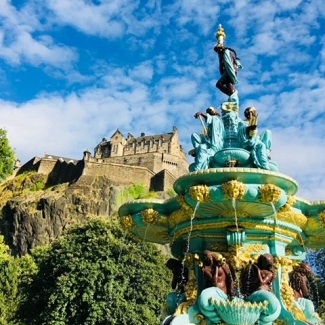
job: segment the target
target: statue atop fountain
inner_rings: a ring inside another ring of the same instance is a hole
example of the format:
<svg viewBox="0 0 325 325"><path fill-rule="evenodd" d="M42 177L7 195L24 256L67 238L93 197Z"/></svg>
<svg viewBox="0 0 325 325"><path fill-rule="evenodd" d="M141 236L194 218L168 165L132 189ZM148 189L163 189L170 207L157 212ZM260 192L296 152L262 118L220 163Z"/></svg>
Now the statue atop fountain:
<svg viewBox="0 0 325 325"><path fill-rule="evenodd" d="M192 134L192 142L194 149L190 151L190 155L194 157L195 161L189 166L189 171L194 171L211 168L215 168L228 166L237 167L253 167L270 170L278 170L276 163L272 162L270 155L272 142L270 129L259 134L258 129L258 115L255 107L249 107L245 109L244 114L245 120L242 120L239 115L239 101L238 92L234 85L238 83L237 72L242 67L235 51L224 45L226 34L220 24L216 36L218 41L213 49L218 53L219 61L219 68L221 76L215 85L220 91L228 96L227 101L222 102L220 107L221 113L221 118L217 109L213 107L209 107L205 113L197 112L194 117L199 118L203 126L203 134Z"/></svg>

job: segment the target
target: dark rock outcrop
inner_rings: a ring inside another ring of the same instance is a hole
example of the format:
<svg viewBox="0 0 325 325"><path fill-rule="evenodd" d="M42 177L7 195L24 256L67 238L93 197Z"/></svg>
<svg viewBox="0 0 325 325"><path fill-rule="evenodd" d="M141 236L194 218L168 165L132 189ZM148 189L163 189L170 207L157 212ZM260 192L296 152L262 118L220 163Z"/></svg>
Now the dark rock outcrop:
<svg viewBox="0 0 325 325"><path fill-rule="evenodd" d="M71 184L67 183L61 184L42 190L36 190L16 196L10 198L2 204L0 224L0 232L4 237L7 244L10 248L13 255L20 256L24 255L37 246L49 243L63 234L66 229L74 224L86 221L93 216L111 216L116 212L119 204L119 197L122 187L111 184L108 178L104 176L97 177L87 176L82 176L76 182Z"/></svg>

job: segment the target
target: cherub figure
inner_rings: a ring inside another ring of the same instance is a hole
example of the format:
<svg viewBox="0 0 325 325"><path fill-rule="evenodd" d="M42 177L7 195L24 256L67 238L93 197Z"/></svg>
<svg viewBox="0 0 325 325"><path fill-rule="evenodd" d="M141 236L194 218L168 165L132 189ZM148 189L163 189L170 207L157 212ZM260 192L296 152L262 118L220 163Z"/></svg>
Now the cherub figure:
<svg viewBox="0 0 325 325"><path fill-rule="evenodd" d="M225 259L221 254L207 250L205 249L201 268L206 281L206 288L201 293L198 299L197 304L201 313L212 323L219 323L222 319L219 313L211 302L225 302L234 297L234 283L231 270Z"/></svg>

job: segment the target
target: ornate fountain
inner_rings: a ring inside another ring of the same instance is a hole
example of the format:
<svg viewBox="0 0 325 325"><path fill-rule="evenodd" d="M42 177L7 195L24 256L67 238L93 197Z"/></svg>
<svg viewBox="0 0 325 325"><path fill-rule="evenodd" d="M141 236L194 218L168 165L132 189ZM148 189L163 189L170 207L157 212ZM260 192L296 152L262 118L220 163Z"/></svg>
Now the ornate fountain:
<svg viewBox="0 0 325 325"><path fill-rule="evenodd" d="M173 274L172 291L166 299L165 318L163 325L216 324L244 325L257 324L321 324L315 309L318 297L313 290L313 275L308 265L304 263L307 248L323 248L325 241L325 201L312 202L296 197L298 185L295 180L279 172L277 164L270 159L271 131L260 133L258 129L258 116L254 107L247 108L244 113L246 120L239 118L239 104L238 93L234 86L237 82L237 72L240 67L236 53L231 49L224 46L226 34L220 25L216 35L218 41L214 49L219 57L221 76L216 85L229 99L221 104L221 115L214 107L209 107L205 113L196 112L195 117L200 119L204 127L203 134L192 134L194 163L190 165L189 173L176 180L174 187L177 196L166 201L149 199L129 202L120 207L119 216L123 227L139 239L164 245L169 243L173 257L166 264Z"/></svg>

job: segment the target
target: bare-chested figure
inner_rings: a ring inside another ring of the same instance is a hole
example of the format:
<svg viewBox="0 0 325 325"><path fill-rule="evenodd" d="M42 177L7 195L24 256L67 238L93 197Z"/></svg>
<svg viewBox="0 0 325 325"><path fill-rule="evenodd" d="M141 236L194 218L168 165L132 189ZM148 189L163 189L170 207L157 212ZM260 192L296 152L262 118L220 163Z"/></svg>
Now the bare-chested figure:
<svg viewBox="0 0 325 325"><path fill-rule="evenodd" d="M295 299L301 298L305 298L313 300L313 293L312 286L314 281L313 278L313 273L311 267L306 263L301 263L301 264L293 269L293 270L289 275L289 282L291 287L293 288L294 292Z"/></svg>
<svg viewBox="0 0 325 325"><path fill-rule="evenodd" d="M317 324L321 324L320 319L318 315L315 311L319 303L318 291L314 276L311 267L307 263L303 262L298 265L293 270L289 275L289 283L292 288L294 292L294 297L296 301L297 305L303 312L306 318L308 324L312 324L313 325Z"/></svg>
<svg viewBox="0 0 325 325"><path fill-rule="evenodd" d="M216 287L222 290L225 294L229 296L233 296L233 292L234 286L230 268L221 254L207 250L204 251L204 256L202 270L203 274L207 281L206 287Z"/></svg>
<svg viewBox="0 0 325 325"><path fill-rule="evenodd" d="M254 291L261 290L272 291L272 284L275 278L274 260L272 255L267 253L259 256L256 263L250 264L244 273L242 280L242 290L244 295L247 296L251 295Z"/></svg>

